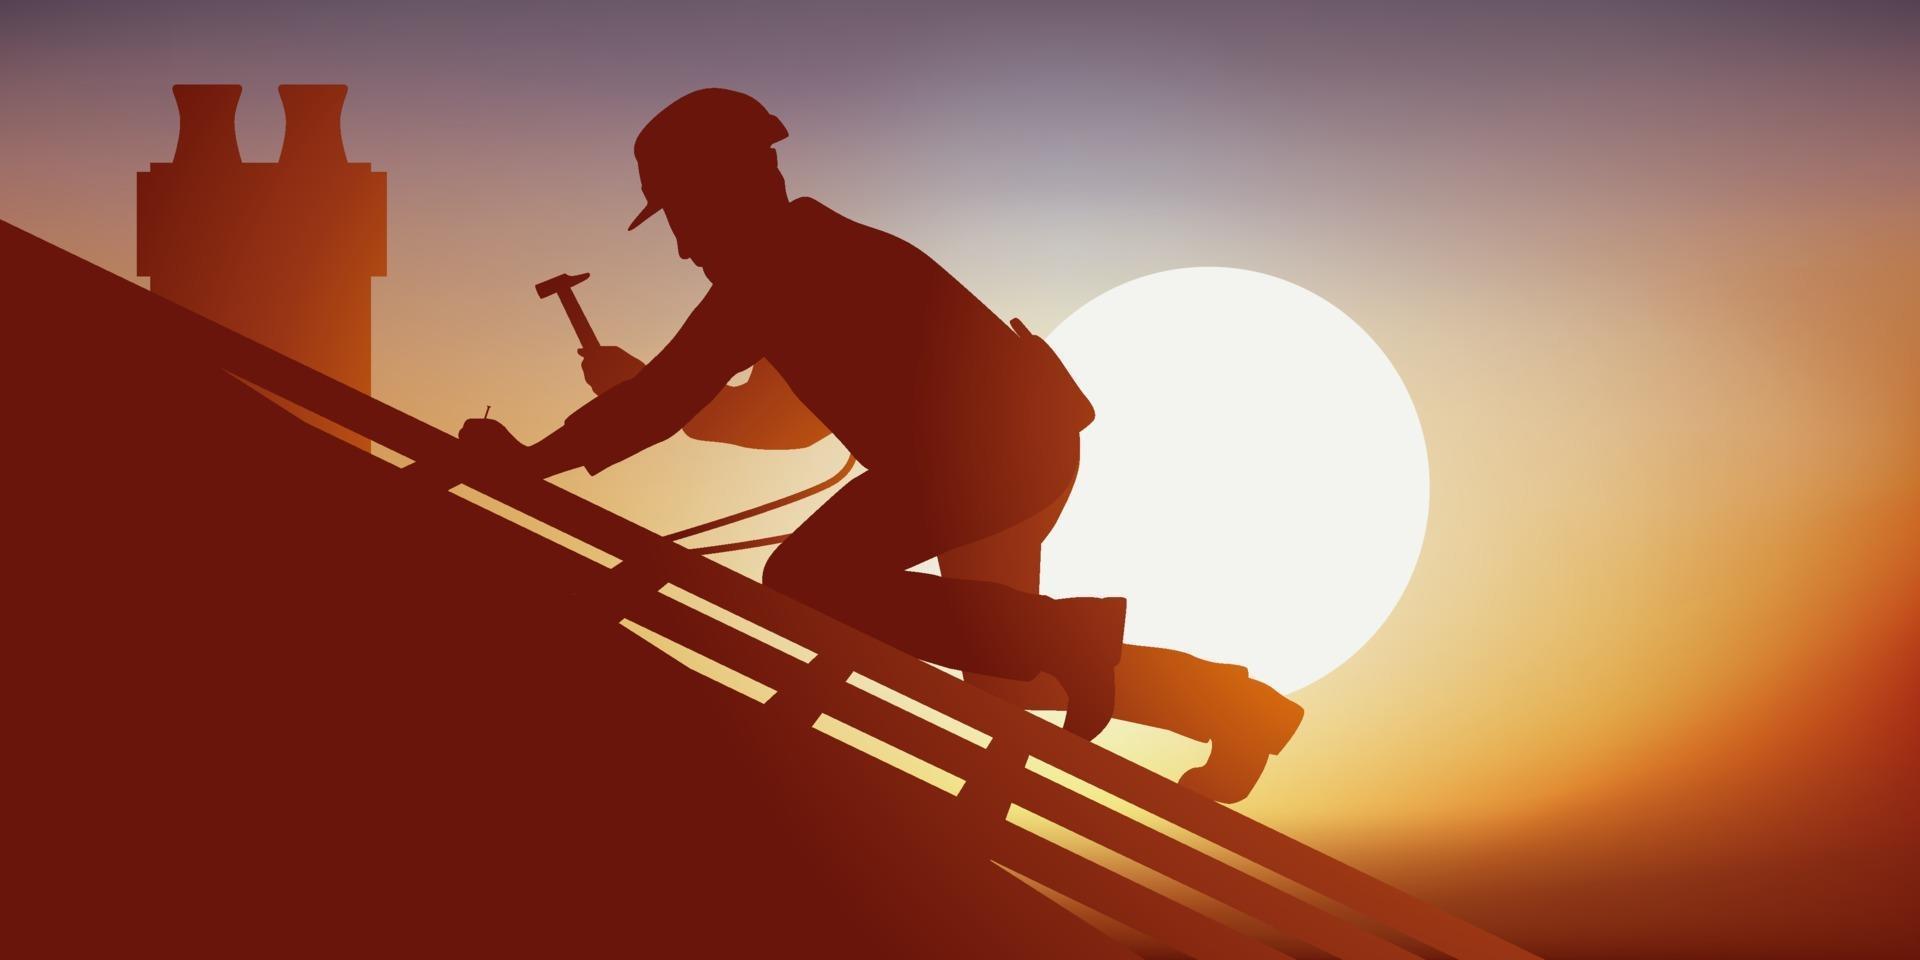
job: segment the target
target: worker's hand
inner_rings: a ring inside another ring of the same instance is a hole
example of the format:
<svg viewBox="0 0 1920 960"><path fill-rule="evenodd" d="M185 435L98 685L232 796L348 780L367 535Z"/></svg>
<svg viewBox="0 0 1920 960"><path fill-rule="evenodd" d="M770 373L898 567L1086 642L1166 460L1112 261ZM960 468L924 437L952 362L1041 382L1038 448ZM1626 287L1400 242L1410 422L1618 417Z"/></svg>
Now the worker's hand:
<svg viewBox="0 0 1920 960"><path fill-rule="evenodd" d="M618 346L600 346L592 348L584 348L578 351L582 358L582 368L585 379L596 395L602 394L637 375L644 367L644 363Z"/></svg>
<svg viewBox="0 0 1920 960"><path fill-rule="evenodd" d="M461 429L459 435L469 460L487 469L510 471L525 457L526 446L516 439L501 422L490 419L468 419Z"/></svg>

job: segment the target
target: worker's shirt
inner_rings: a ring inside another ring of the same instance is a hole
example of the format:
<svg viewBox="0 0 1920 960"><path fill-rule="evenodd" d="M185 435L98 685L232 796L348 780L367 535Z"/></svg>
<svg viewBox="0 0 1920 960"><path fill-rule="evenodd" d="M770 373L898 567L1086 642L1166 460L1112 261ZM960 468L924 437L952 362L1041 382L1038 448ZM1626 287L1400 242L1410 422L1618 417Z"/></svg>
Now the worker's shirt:
<svg viewBox="0 0 1920 960"><path fill-rule="evenodd" d="M765 358L785 377L794 394L869 469L946 469L1016 456L1030 444L1070 436L1036 408L1037 384L1023 344L999 318L928 256L898 237L850 221L809 198L790 203L786 228L746 276L716 282L673 339L641 373L587 404L568 419L569 444L594 473L681 429L738 372Z"/></svg>

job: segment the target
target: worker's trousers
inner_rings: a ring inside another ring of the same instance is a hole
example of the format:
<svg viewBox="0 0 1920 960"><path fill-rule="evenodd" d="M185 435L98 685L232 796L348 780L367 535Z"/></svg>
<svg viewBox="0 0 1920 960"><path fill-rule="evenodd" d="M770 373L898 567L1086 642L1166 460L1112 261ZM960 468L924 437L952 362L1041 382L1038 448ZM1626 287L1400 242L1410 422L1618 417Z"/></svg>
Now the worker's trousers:
<svg viewBox="0 0 1920 960"><path fill-rule="evenodd" d="M800 526L768 559L763 582L891 645L936 664L1005 678L1030 679L1066 654L1065 645L1113 641L1089 635L1072 605L1000 583L959 579L909 571L915 565L1023 524L1064 502L1078 468L1078 439L1072 437L1019 450L1018 455L966 458L964 464L943 468L875 468L853 479Z"/></svg>
<svg viewBox="0 0 1920 960"><path fill-rule="evenodd" d="M768 560L764 581L859 629L930 662L967 671L969 680L1029 710L1065 710L1066 694L1052 677L1039 675L1054 644L1088 641L1052 599L1039 594L1042 545L1066 504L1078 465L1077 439L1054 453L1002 461L989 470L926 474L870 472L857 477L827 502ZM1249 682L1243 667L1210 662L1172 649L1126 645L1116 671L1116 717L1207 741L1222 731L1224 693ZM907 569L937 555L942 576L911 572Z"/></svg>

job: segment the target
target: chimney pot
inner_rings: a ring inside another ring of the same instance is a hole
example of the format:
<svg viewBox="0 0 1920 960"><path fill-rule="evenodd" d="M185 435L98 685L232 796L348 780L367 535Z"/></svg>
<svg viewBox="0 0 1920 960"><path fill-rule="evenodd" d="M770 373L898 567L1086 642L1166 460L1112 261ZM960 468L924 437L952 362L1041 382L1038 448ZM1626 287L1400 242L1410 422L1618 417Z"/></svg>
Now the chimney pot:
<svg viewBox="0 0 1920 960"><path fill-rule="evenodd" d="M341 113L348 86L341 84L284 84L279 86L286 122L282 149L279 159L282 164L343 164L347 162L342 136Z"/></svg>
<svg viewBox="0 0 1920 960"><path fill-rule="evenodd" d="M193 166L236 165L241 162L235 127L235 115L242 88L239 84L177 84L172 87L180 117L180 127L173 163Z"/></svg>

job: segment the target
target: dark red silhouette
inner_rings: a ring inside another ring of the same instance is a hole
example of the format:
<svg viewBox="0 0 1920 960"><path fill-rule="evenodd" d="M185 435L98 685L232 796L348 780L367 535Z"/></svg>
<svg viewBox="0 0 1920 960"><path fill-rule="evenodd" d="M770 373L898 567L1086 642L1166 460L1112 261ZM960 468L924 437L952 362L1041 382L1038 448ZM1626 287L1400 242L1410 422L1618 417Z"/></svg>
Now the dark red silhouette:
<svg viewBox="0 0 1920 960"><path fill-rule="evenodd" d="M599 397L532 449L528 469L545 476L583 465L596 471L675 433L766 449L803 446L832 431L866 468L783 542L766 563L765 582L925 660L968 671L977 682L1030 709L1066 709L1068 729L1092 738L1114 714L1215 743L1212 757L1182 782L1224 802L1243 798L1298 725L1300 709L1238 669L1155 647L1121 646L1125 602L1117 598L1049 598L1039 594L1040 544L1056 520L1077 472L1078 437L1093 411L1043 341L1005 323L925 254L899 238L848 220L809 197L790 201L772 146L787 130L752 98L731 91L703 89L669 105L637 137L634 151L648 202L631 227L664 212L684 256L703 268L714 287L651 365L582 338L583 370ZM486 419L470 423L465 435L512 456L504 427ZM907 569L938 556L943 577ZM750 366L747 383L727 388L728 379Z"/></svg>
<svg viewBox="0 0 1920 960"><path fill-rule="evenodd" d="M44 359L9 382L43 398L83 374L98 382L26 421L16 444L30 462L59 466L18 476L16 542L26 558L15 616L30 629L1 672L16 735L8 769L16 833L7 864L21 883L9 934L47 954L580 954L1080 957L1110 955L1113 948L996 868L998 864L1194 956L1317 955L1412 960L1398 945L1034 771L1029 758L1065 772L1454 957L1527 960L1531 955L553 486L491 472L451 437L235 333L0 224L0 273L28 315L72 317L102 337L99 350L62 352L63 325L28 324L23 348ZM1010 821L1014 803L1284 933L1265 943ZM436 463L460 465L479 490L622 560L611 571L496 515L436 492ZM764 707L708 684L609 624L621 618L649 627L775 691ZM829 719L888 743L965 782L951 798L809 729ZM402 471L301 427L241 383L259 385L416 462ZM653 588L666 582L814 651L811 660L788 655ZM854 671L989 737L983 748L851 682ZM167 409L169 430L145 429L128 412Z"/></svg>

